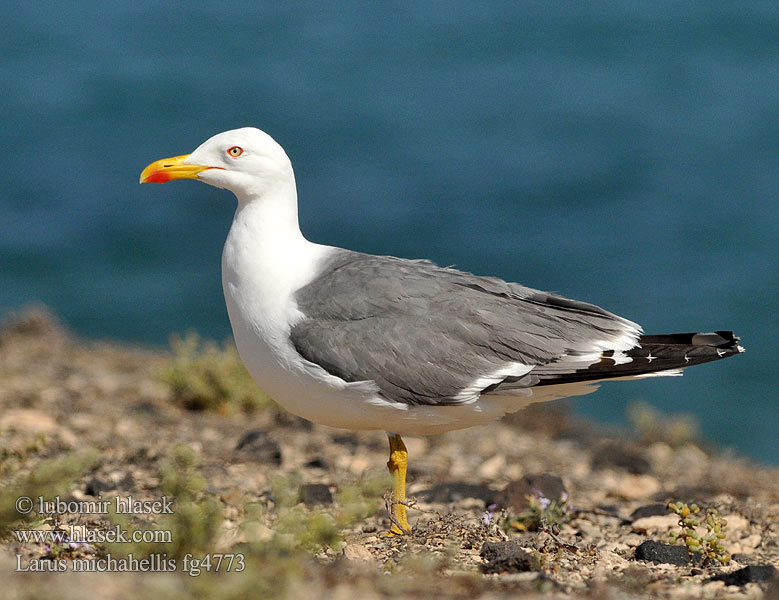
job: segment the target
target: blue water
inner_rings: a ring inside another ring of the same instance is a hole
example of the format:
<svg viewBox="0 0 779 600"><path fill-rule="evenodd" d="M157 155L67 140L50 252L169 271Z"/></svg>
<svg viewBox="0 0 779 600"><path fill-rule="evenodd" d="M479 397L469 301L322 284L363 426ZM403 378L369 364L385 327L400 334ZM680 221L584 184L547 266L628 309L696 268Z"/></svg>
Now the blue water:
<svg viewBox="0 0 779 600"><path fill-rule="evenodd" d="M0 157L0 314L37 300L49 304L79 335L164 345L170 333L193 329L219 340L231 334L220 289L220 252L235 205L230 194L193 182L139 187L138 172L153 159L189 152L213 133L248 124L267 130L286 148L295 165L301 201L301 226L309 239L368 252L419 257L591 301L642 323L648 333L734 328L747 348L746 355L690 370L684 378L610 385L573 403L578 410L604 421L623 421L626 403L642 398L665 411L694 413L711 441L767 462L779 463L776 356L779 226L779 2L509 2L484 5L468 2L342 4L229 2L206 8L189 3L116 0L112 2L39 2L17 4L0 22Z"/></svg>

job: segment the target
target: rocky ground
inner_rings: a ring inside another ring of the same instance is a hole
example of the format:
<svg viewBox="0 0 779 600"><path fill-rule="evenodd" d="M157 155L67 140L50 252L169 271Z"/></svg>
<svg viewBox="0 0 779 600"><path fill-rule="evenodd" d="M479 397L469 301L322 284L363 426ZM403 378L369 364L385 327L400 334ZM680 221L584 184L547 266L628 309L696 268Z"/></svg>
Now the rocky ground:
<svg viewBox="0 0 779 600"><path fill-rule="evenodd" d="M526 597L563 598L779 598L779 470L709 450L662 425L622 434L576 420L560 404L535 408L489 426L423 439L408 438L411 535L383 538L389 524L385 507L387 443L383 432L354 433L312 425L271 406L248 414L240 410L188 410L159 374L171 363L171 353L77 340L40 309L7 318L0 336L0 578L6 598L56 597L87 589L91 597L211 597L374 598L397 597L481 598ZM722 542L731 560L727 563L690 556L682 545L668 549L669 531L679 531L678 518L665 507L670 500L716 509L727 521ZM32 511L24 520L12 504L24 495L74 503L119 498L155 501L163 496L174 498L174 514L95 515L78 511ZM117 526L136 531L172 530L174 540L154 545L78 538L73 532L107 532ZM165 555L168 569L152 562L122 573L127 562L102 563L110 572L74 572L75 560L126 560L130 554L137 559ZM196 576L183 559L217 554L242 558L232 566L212 564ZM54 541L21 540L18 530L68 532Z"/></svg>

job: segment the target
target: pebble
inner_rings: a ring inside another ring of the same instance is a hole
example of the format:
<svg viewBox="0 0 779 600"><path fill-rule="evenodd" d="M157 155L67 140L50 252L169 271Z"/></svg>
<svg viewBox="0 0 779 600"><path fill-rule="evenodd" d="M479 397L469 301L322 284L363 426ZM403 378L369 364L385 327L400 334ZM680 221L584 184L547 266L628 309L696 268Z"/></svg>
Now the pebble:
<svg viewBox="0 0 779 600"><path fill-rule="evenodd" d="M714 598L726 587L724 583L720 581L705 583L701 588L703 598Z"/></svg>
<svg viewBox="0 0 779 600"><path fill-rule="evenodd" d="M368 457L364 456L353 456L349 462L348 468L351 473L359 476L375 466L375 462Z"/></svg>
<svg viewBox="0 0 779 600"><path fill-rule="evenodd" d="M282 462L281 450L278 444L269 437L267 433L260 429L251 429L242 436L236 445L235 449L235 453L238 458L244 460L248 460L260 463L280 466Z"/></svg>
<svg viewBox="0 0 779 600"><path fill-rule="evenodd" d="M761 565L749 565L739 570L728 573L718 574L707 581L721 581L728 586L743 586L748 583L757 582L765 582L775 580L779 575L776 568L773 565L767 564Z"/></svg>
<svg viewBox="0 0 779 600"><path fill-rule="evenodd" d="M344 557L348 560L367 561L373 560L373 555L367 547L361 544L353 543L352 544L348 544L344 547L343 552Z"/></svg>
<svg viewBox="0 0 779 600"><path fill-rule="evenodd" d="M467 498L473 498L478 499L481 503L481 507L492 502L498 492L487 486L482 485L456 482L438 484L428 489L420 491L415 495L428 502L441 503L445 504L448 503L461 501Z"/></svg>
<svg viewBox="0 0 779 600"><path fill-rule="evenodd" d="M57 387L51 386L53 387L47 387L40 391L39 396L39 400L44 404L51 404L62 401L64 400L66 395L63 389Z"/></svg>
<svg viewBox="0 0 779 600"><path fill-rule="evenodd" d="M236 527L224 530L215 543L214 547L217 552L228 550L236 545L243 544L261 542L267 542L274 538L274 531L263 524L255 521L247 521L242 523L240 527Z"/></svg>
<svg viewBox="0 0 779 600"><path fill-rule="evenodd" d="M631 565L629 561L617 553L608 550L604 550L599 553L599 563L604 563L600 565L606 567L611 570L617 568L626 568Z"/></svg>
<svg viewBox="0 0 779 600"><path fill-rule="evenodd" d="M644 535L639 535L635 533L631 533L621 537L622 541L629 547L635 548L639 545L644 541Z"/></svg>
<svg viewBox="0 0 779 600"><path fill-rule="evenodd" d="M308 461L305 466L309 468L324 469L328 469L328 461L324 458L320 456L315 456Z"/></svg>
<svg viewBox="0 0 779 600"><path fill-rule="evenodd" d="M137 439L142 438L145 431L145 429L143 425L137 421L133 420L120 420L115 423L113 434L114 432L114 435L130 439Z"/></svg>
<svg viewBox="0 0 779 600"><path fill-rule="evenodd" d="M89 496L96 497L100 496L104 492L115 489L115 485L111 484L100 478L96 477L92 477L87 483L85 487L84 493Z"/></svg>
<svg viewBox="0 0 779 600"><path fill-rule="evenodd" d="M725 529L726 532L730 534L746 529L750 522L744 517L738 514L733 513L733 514L724 515L723 518L727 520L727 526Z"/></svg>
<svg viewBox="0 0 779 600"><path fill-rule="evenodd" d="M55 420L50 416L44 412L31 409L9 409L4 411L2 417L0 417L0 430L12 430L25 433L36 434L53 434L57 432L58 426Z"/></svg>
<svg viewBox="0 0 779 600"><path fill-rule="evenodd" d="M658 516L653 516L636 519L631 525L632 530L639 533L652 534L660 533L665 534L670 530L678 526L679 517L673 514Z"/></svg>
<svg viewBox="0 0 779 600"><path fill-rule="evenodd" d="M699 448L692 444L688 444L680 448L677 448L673 454L671 464L671 469L677 473L683 473L686 481L694 482L704 477L709 466L709 456Z"/></svg>
<svg viewBox="0 0 779 600"><path fill-rule="evenodd" d="M582 519L575 521L577 530L586 538L599 539L602 537L602 528L596 524L590 522Z"/></svg>
<svg viewBox="0 0 779 600"><path fill-rule="evenodd" d="M691 563L691 557L686 547L662 543L654 540L647 540L641 544L636 548L635 555L636 560L640 560L678 565L686 565Z"/></svg>
<svg viewBox="0 0 779 600"><path fill-rule="evenodd" d="M611 494L615 495L627 500L633 500L650 497L657 493L661 488L659 481L655 478L649 475L626 475L617 479L615 485L609 490Z"/></svg>
<svg viewBox="0 0 779 600"><path fill-rule="evenodd" d="M69 449L74 449L80 445L80 441L79 437L74 434L71 430L61 426L57 431L57 436L61 443L64 448Z"/></svg>
<svg viewBox="0 0 779 600"><path fill-rule="evenodd" d="M733 544L728 546L728 550L734 554L752 554L762 544L762 536L758 534L753 534L744 538Z"/></svg>
<svg viewBox="0 0 779 600"><path fill-rule="evenodd" d="M501 474L505 469L506 465L506 457L502 454L497 454L487 459L478 467L477 472L478 476L487 480L494 480L499 478Z"/></svg>
<svg viewBox="0 0 779 600"><path fill-rule="evenodd" d="M546 473L527 475L521 479L510 482L503 491L498 494L495 500L499 507L511 507L517 510L523 509L527 504L527 496L534 495L557 501L567 499L568 493L561 479L554 475Z"/></svg>
<svg viewBox="0 0 779 600"><path fill-rule="evenodd" d="M639 475L648 473L651 469L651 464L649 459L645 456L643 451L633 448L629 445L618 441L610 440L602 443L593 451L592 462L593 467L598 469L607 468L615 468L625 470L632 474Z"/></svg>
<svg viewBox="0 0 779 600"><path fill-rule="evenodd" d="M649 457L655 470L656 471L665 469L668 464L672 461L674 450L670 445L664 442L656 442L651 445L648 451Z"/></svg>
<svg viewBox="0 0 779 600"><path fill-rule="evenodd" d="M77 431L84 432L93 431L96 426L96 418L92 415L84 413L76 413L69 416L70 426Z"/></svg>
<svg viewBox="0 0 779 600"><path fill-rule="evenodd" d="M300 486L299 495L301 500L306 506L327 505L331 505L333 502L333 497L327 484L319 484L313 483L315 484L304 484Z"/></svg>
<svg viewBox="0 0 779 600"><path fill-rule="evenodd" d="M669 514L669 510L665 503L653 503L636 508L631 514L629 518L633 521L646 517L661 516Z"/></svg>
<svg viewBox="0 0 779 600"><path fill-rule="evenodd" d="M480 567L483 573L513 573L527 571L536 571L541 569L537 559L523 548L518 541L513 540L505 542L485 542L479 554L486 562Z"/></svg>
<svg viewBox="0 0 779 600"><path fill-rule="evenodd" d="M201 429L199 437L206 442L216 442L221 443L222 438L222 434L216 429L212 427L205 427Z"/></svg>

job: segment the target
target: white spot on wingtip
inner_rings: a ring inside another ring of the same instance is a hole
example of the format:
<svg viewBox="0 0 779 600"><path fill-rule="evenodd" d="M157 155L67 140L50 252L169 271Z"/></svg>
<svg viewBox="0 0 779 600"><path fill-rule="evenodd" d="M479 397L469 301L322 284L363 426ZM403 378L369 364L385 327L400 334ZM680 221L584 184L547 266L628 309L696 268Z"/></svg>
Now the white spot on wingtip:
<svg viewBox="0 0 779 600"><path fill-rule="evenodd" d="M611 358L614 361L615 365L627 364L632 362L632 358L628 356L622 351L616 351Z"/></svg>
<svg viewBox="0 0 779 600"><path fill-rule="evenodd" d="M682 369L669 369L669 370L646 373L636 375L632 376L637 379L644 378L654 377L677 376L682 376L683 374Z"/></svg>

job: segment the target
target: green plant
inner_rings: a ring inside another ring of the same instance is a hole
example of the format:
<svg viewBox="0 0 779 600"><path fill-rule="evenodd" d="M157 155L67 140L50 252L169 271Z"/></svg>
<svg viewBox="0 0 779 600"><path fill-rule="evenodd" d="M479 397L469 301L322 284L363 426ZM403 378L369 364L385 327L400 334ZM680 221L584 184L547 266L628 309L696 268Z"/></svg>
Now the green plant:
<svg viewBox="0 0 779 600"><path fill-rule="evenodd" d="M199 472L199 457L192 449L185 445L179 445L174 447L161 467L161 490L166 497L173 499L173 506L171 514L166 514L157 519L153 524L148 523L138 526L125 515L111 512L109 516L111 521L130 534L135 530L170 532L170 541L160 537L160 541L106 544L111 553L118 555L148 556L152 554L166 554L171 557L180 557L188 553L199 554L212 552L223 522L222 504L213 497L204 497L206 482Z"/></svg>
<svg viewBox="0 0 779 600"><path fill-rule="evenodd" d="M93 449L85 449L54 458L43 460L33 467L28 473L11 475L0 486L0 536L4 536L18 524L22 522L28 522L41 518L34 510L27 514L22 514L16 511L16 500L21 497L35 499L41 496L48 499L56 495L67 496L70 492L73 481L93 468L99 460L99 453Z"/></svg>
<svg viewBox="0 0 779 600"><path fill-rule="evenodd" d="M202 340L197 334L190 332L183 339L179 336L172 336L170 342L173 353L170 363L159 371L159 378L170 386L175 401L190 410L214 410L227 414L239 410L245 413L249 413L272 406L272 400L257 385L246 370L233 343L226 343L220 348L216 343Z"/></svg>
<svg viewBox="0 0 779 600"><path fill-rule="evenodd" d="M552 500L544 496L540 490L534 490L532 494L527 496L527 507L517 515L509 514L501 520L501 527L507 532L511 530L524 531L537 531L544 521L550 525L559 525L570 521L572 517L572 511L568 503L568 495L564 493L560 500Z"/></svg>
<svg viewBox="0 0 779 600"><path fill-rule="evenodd" d="M627 409L627 416L632 426L642 441L647 443L664 442L673 447L678 447L700 438L700 428L698 422L693 416L685 414L676 414L669 416L664 415L648 404L643 402L634 402Z"/></svg>
<svg viewBox="0 0 779 600"><path fill-rule="evenodd" d="M355 482L342 485L337 491L336 498L338 509L335 516L339 526L345 528L357 521L362 520L377 513L380 508L378 500L391 484L391 476L385 471L381 471L381 473L364 477Z"/></svg>
<svg viewBox="0 0 779 600"><path fill-rule="evenodd" d="M271 543L288 551L302 550L308 552L315 552L326 546L338 550L343 544L341 530L350 526L356 521L376 513L380 507L377 501L380 491L386 488L388 476L383 475L376 477L368 477L351 484L346 484L339 489L334 506L326 508L316 508L308 507L298 502L299 479L295 477L276 476L271 482L272 494L276 504L275 517L271 528L274 534Z"/></svg>
<svg viewBox="0 0 779 600"><path fill-rule="evenodd" d="M691 554L701 553L705 563L712 561L717 561L723 564L729 563L731 558L724 548L723 541L726 537L725 528L728 522L721 517L716 509L712 508L707 509L703 518L696 516L701 513L701 509L695 503L689 506L685 503L669 503L668 508L679 516L679 523L680 531L671 531L670 536L671 544L682 543L686 545ZM695 529L703 525L707 528L705 535L700 535Z"/></svg>

